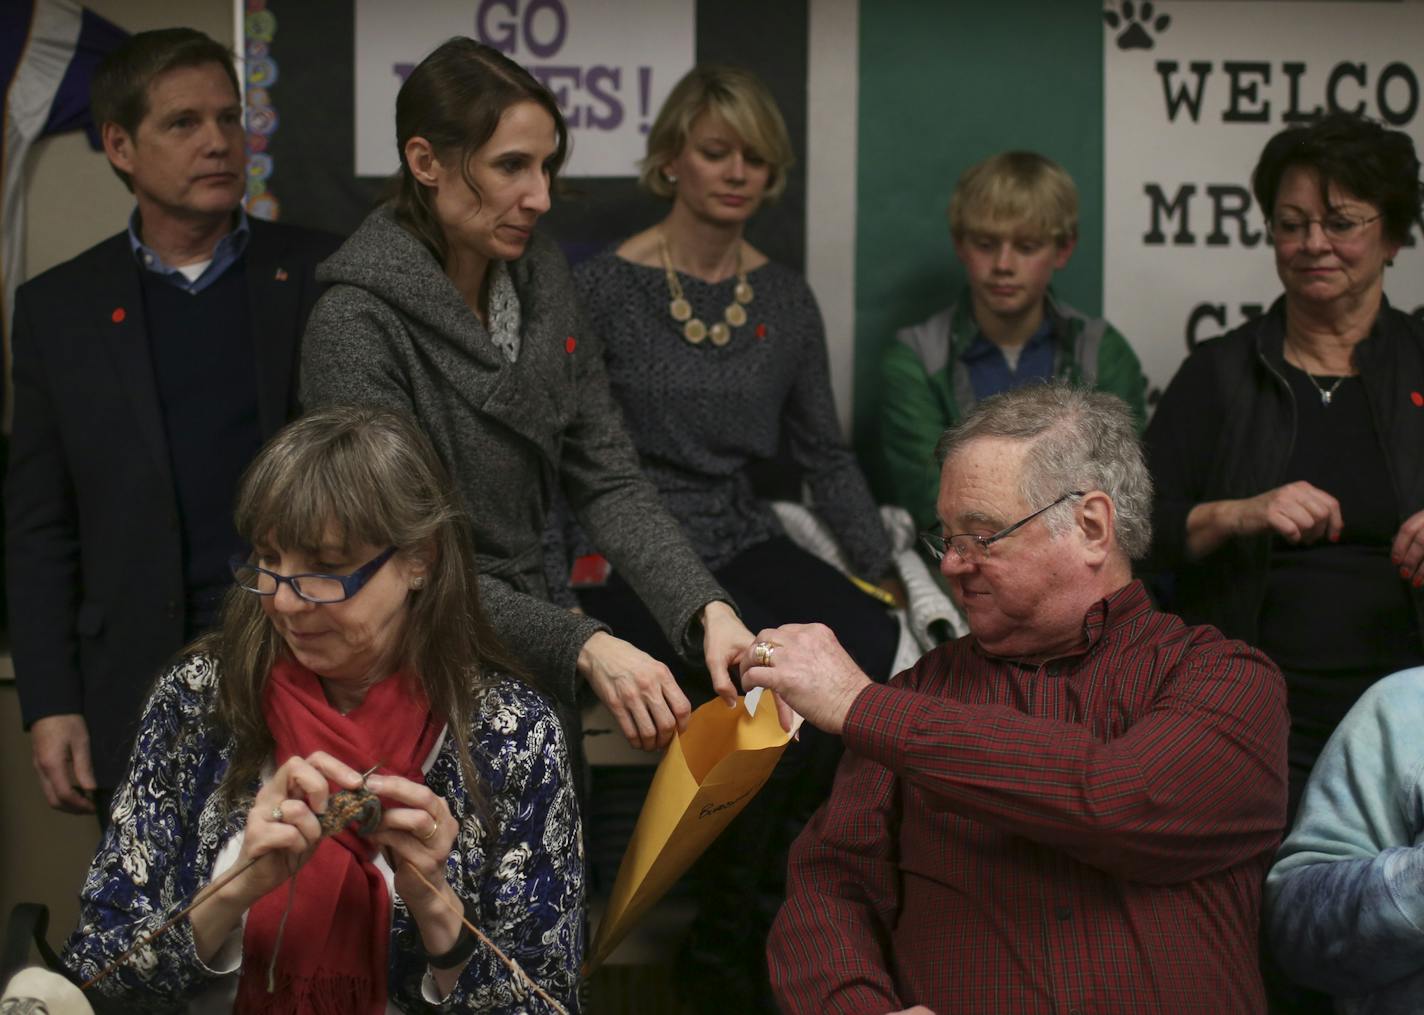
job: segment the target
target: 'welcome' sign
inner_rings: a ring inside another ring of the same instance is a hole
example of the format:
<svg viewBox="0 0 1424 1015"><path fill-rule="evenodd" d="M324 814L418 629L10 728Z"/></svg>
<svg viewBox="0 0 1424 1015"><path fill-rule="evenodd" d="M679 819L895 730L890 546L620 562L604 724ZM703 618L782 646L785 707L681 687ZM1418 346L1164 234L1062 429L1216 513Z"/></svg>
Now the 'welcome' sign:
<svg viewBox="0 0 1424 1015"><path fill-rule="evenodd" d="M1410 134L1424 151L1420 84L1424 5L1236 0L1148 3L1119 0L1105 10L1105 214L1104 305L1106 316L1131 340L1154 387L1164 387L1189 349L1263 311L1281 292L1262 209L1256 207L1250 191L1250 174L1264 144L1274 133L1334 110L1358 111ZM1386 294L1395 305L1410 310L1424 303L1424 250L1404 249L1385 277Z"/></svg>

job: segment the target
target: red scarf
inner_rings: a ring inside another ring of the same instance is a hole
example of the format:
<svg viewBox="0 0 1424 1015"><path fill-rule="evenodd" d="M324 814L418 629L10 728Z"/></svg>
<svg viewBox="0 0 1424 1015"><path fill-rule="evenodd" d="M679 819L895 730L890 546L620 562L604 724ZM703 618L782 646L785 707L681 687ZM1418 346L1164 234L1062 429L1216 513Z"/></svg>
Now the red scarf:
<svg viewBox="0 0 1424 1015"><path fill-rule="evenodd" d="M295 893L276 964L276 992L267 993L267 972L289 892L286 882L259 900L248 911L243 944L243 962L234 1012L323 1013L384 1013L387 1001L387 976L391 906L384 877L374 865L375 849L348 829L322 841L297 875ZM328 703L319 677L293 660L284 657L274 664L264 691L264 715L275 740L275 759L278 764L293 756L305 757L321 749L361 772L379 763L381 772L423 782L422 766L440 731L430 718L428 704L417 682L400 672L371 687L360 705L344 716Z"/></svg>

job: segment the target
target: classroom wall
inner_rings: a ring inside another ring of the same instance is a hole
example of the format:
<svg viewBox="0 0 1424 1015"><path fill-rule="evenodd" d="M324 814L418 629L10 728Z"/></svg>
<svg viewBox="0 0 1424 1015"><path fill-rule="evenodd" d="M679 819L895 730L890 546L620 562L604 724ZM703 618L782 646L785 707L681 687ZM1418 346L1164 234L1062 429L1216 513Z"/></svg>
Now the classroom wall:
<svg viewBox="0 0 1424 1015"><path fill-rule="evenodd" d="M859 129L860 0L810 0L808 7L808 57L806 165L806 243L805 274L820 306L826 330L832 389L843 429L849 434L852 405L852 378L855 355L856 183Z"/></svg>

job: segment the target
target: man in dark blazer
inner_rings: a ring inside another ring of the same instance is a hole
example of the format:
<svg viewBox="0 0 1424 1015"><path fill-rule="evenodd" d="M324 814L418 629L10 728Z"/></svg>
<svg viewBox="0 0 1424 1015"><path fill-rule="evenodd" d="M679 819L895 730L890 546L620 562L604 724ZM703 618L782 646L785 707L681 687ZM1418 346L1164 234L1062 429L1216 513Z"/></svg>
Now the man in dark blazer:
<svg viewBox="0 0 1424 1015"><path fill-rule="evenodd" d="M226 560L239 551L231 511L238 477L261 443L290 417L295 405L298 340L318 291L313 267L337 247L336 236L248 219L240 204L246 181L242 106L229 52L190 28L137 34L107 58L93 79L92 106L110 164L136 197L130 228L24 284L16 295L13 331L14 422L5 498L10 630L21 707L40 781L51 807L107 817L107 798L122 778L147 687L175 651L214 622L222 593L230 583Z"/></svg>

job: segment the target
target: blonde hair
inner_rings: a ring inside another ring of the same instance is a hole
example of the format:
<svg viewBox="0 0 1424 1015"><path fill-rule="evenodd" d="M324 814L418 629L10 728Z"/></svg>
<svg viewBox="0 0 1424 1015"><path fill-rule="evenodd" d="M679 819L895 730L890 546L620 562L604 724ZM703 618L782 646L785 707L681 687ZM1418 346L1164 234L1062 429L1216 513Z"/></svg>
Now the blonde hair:
<svg viewBox="0 0 1424 1015"><path fill-rule="evenodd" d="M1078 193L1073 180L1059 164L1036 152L1011 151L997 154L971 167L960 176L949 204L948 217L952 235L958 242L969 232L997 232L1010 231L1052 241L1061 246L1076 239L1078 222Z"/></svg>
<svg viewBox="0 0 1424 1015"><path fill-rule="evenodd" d="M661 107L649 134L646 155L640 163L640 184L654 195L671 199L676 188L663 177L662 169L682 152L694 122L705 113L721 118L746 146L765 160L770 170L765 199L773 202L785 189L787 172L795 162L789 136L779 109L763 81L750 71L726 65L706 64L695 67L676 84Z"/></svg>

